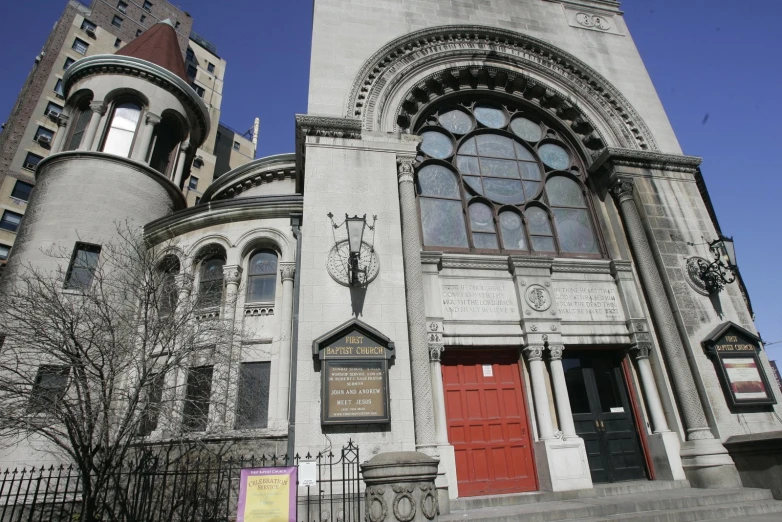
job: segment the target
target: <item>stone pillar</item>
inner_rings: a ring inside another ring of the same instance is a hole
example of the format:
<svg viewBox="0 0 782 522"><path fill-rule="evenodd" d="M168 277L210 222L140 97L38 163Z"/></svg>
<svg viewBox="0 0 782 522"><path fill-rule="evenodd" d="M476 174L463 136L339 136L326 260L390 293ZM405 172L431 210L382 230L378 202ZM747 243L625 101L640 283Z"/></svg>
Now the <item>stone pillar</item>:
<svg viewBox="0 0 782 522"><path fill-rule="evenodd" d="M103 101L94 101L89 104L92 114L83 138L81 143L77 150L97 150L97 145L100 140L96 140L96 136L101 118L105 113L107 107Z"/></svg>
<svg viewBox="0 0 782 522"><path fill-rule="evenodd" d="M161 117L152 113L147 113L145 117L145 124L143 128L139 139L133 150L132 159L140 162L149 163L148 159L149 155L149 149L153 136L155 127L160 123Z"/></svg>
<svg viewBox="0 0 782 522"><path fill-rule="evenodd" d="M693 374L697 370L691 367L670 306L634 197L634 180L620 177L610 188L619 208L627 235L649 304L678 399L688 442L682 448L681 456L684 469L694 487L740 487L741 483L735 465L721 442L715 439L709 426Z"/></svg>
<svg viewBox="0 0 782 522"><path fill-rule="evenodd" d="M555 345L549 347L551 359L550 360L550 365L552 384L556 404L559 426L565 440L577 437L570 405L565 376L562 362L562 358L564 349L564 345Z"/></svg>
<svg viewBox="0 0 782 522"><path fill-rule="evenodd" d="M282 285L281 322L280 328L282 333L281 338L279 359L277 373L279 377L277 388L276 412L278 419L287 421L289 408L290 372L293 295L295 270L295 263L280 263L280 270Z"/></svg>
<svg viewBox="0 0 782 522"><path fill-rule="evenodd" d="M229 406L234 397L232 386L232 375L234 368L237 364L237 355L235 351L233 331L235 327L235 320L238 289L242 276L242 268L238 265L223 265L224 285L225 283L223 304L220 317L227 326L229 334L225 341L224 356L215 362L213 381L216 384L212 394L219 393L218 399L212 402L217 406L213 420L214 429L229 429L231 422L230 410Z"/></svg>
<svg viewBox="0 0 782 522"><path fill-rule="evenodd" d="M545 365L543 361L543 346L537 345L530 345L524 348L524 352L529 362L530 377L533 397L537 421L539 440L554 439L554 430L549 405L548 394L545 379Z"/></svg>
<svg viewBox="0 0 782 522"><path fill-rule="evenodd" d="M360 466L365 484L365 522L425 522L436 521L440 512L434 480L437 474L438 460L419 452L391 452L379 454Z"/></svg>
<svg viewBox="0 0 782 522"><path fill-rule="evenodd" d="M69 117L64 114L60 114L57 119L58 130L57 131L51 149L52 153L60 152L64 142L67 131L67 125Z"/></svg>
<svg viewBox="0 0 782 522"><path fill-rule="evenodd" d="M436 343L429 342L430 364L430 370L432 386L433 406L435 421L436 442L438 446L443 445L448 445L447 420L446 415L441 363L441 358L444 348L442 342Z"/></svg>
<svg viewBox="0 0 782 522"><path fill-rule="evenodd" d="M397 160L405 283L413 395L416 448L433 456L437 454L435 438L436 434L432 401L432 388L429 355L426 333L426 316L424 302L423 280L420 253L419 226L413 176L414 155L398 155Z"/></svg>
<svg viewBox="0 0 782 522"><path fill-rule="evenodd" d="M182 180L182 177L185 165L185 158L188 151L190 147L190 143L186 141L181 144L177 162L175 174L174 179L174 184L179 187Z"/></svg>
<svg viewBox="0 0 782 522"><path fill-rule="evenodd" d="M632 347L631 351L634 353L639 375L644 393L646 403L651 419L653 432L657 433L670 431L669 429L652 371L651 365L649 359L651 348L651 344L637 344Z"/></svg>

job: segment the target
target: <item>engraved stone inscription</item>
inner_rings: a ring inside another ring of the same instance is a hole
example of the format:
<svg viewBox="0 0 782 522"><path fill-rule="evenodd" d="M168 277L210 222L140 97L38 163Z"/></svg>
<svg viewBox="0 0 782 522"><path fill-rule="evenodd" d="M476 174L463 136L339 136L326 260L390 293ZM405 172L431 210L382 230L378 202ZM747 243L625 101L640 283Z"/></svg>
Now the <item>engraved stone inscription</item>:
<svg viewBox="0 0 782 522"><path fill-rule="evenodd" d="M445 318L452 320L519 320L516 295L511 281L466 281L458 284L442 284L442 299Z"/></svg>
<svg viewBox="0 0 782 522"><path fill-rule="evenodd" d="M557 306L564 321L619 321L624 320L620 299L614 287L606 285L597 286L580 284L569 282L555 283L554 292Z"/></svg>

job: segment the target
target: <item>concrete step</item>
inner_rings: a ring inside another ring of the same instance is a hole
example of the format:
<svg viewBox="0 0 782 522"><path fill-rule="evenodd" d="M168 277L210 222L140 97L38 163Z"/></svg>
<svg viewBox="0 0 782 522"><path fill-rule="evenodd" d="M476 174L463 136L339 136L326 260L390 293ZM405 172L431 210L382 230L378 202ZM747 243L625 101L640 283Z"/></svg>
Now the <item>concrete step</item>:
<svg viewBox="0 0 782 522"><path fill-rule="evenodd" d="M598 498L647 492L662 491L677 489L690 488L689 482L685 480L677 481L655 481L643 480L641 481L631 481L606 484L596 484L593 489L588 489L558 492L534 492L487 496L465 497L450 501L451 511L463 511L488 507L494 507L535 504L549 502L589 498Z"/></svg>
<svg viewBox="0 0 782 522"><path fill-rule="evenodd" d="M522 521L527 522L583 521L596 522L600 521L611 522L623 521L642 522L685 522L768 515L778 513L782 521L782 502L774 501L769 490L745 488L737 489L694 489L685 487L600 496L524 504L515 504L456 511L452 509L451 514L439 518L443 522L469 521L496 522Z"/></svg>

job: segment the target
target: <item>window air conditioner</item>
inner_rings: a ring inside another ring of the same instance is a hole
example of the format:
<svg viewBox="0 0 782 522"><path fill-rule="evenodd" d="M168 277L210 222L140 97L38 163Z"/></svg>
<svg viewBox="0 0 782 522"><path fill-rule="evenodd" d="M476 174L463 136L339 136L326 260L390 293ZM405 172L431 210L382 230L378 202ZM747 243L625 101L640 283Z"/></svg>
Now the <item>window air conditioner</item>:
<svg viewBox="0 0 782 522"><path fill-rule="evenodd" d="M47 115L53 122L57 122L59 118L60 114L60 112L52 110L47 111Z"/></svg>
<svg viewBox="0 0 782 522"><path fill-rule="evenodd" d="M51 143L51 139L49 136L45 135L39 135L36 140L38 143L44 146L49 146Z"/></svg>
<svg viewBox="0 0 782 522"><path fill-rule="evenodd" d="M36 165L32 163L28 162L25 162L24 164L24 168L29 170L33 170L33 172L36 168Z"/></svg>
<svg viewBox="0 0 782 522"><path fill-rule="evenodd" d="M96 34L94 29L90 27L88 27L84 29L87 34L91 37L94 38L96 38Z"/></svg>

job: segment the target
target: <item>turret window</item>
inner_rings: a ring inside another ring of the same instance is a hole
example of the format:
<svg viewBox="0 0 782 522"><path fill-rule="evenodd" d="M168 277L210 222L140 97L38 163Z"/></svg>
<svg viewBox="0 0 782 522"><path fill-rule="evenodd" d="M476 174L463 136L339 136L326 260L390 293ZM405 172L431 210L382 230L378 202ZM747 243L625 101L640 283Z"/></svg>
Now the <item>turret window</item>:
<svg viewBox="0 0 782 522"><path fill-rule="evenodd" d="M223 267L225 263L225 259L222 255L218 254L206 258L201 264L199 282L198 305L203 308L219 307L222 298L223 284Z"/></svg>
<svg viewBox="0 0 782 522"><path fill-rule="evenodd" d="M248 272L247 297L247 302L273 302L275 298L277 265L278 259L277 254L270 250L260 250L253 255L250 259Z"/></svg>
<svg viewBox="0 0 782 522"><path fill-rule="evenodd" d="M119 156L129 157L131 149L140 118L141 108L138 104L131 102L116 104L111 120L111 124L104 143L103 152Z"/></svg>

